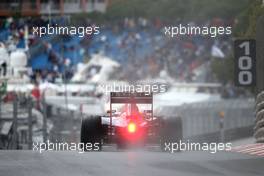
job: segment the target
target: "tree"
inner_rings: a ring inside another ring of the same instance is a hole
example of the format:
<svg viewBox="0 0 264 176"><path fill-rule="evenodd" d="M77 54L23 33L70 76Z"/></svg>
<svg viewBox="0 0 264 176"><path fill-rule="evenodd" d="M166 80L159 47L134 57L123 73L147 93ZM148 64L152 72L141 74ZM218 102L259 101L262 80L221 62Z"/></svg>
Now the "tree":
<svg viewBox="0 0 264 176"><path fill-rule="evenodd" d="M262 1L260 0L252 0L247 8L240 13L237 17L238 22L235 26L233 30L233 33L235 38L246 38L253 39L255 38L256 30L256 23L259 16L264 15L264 9L262 5ZM220 81L225 83L225 82L234 80L234 57L235 56L231 55L223 61L215 60L212 63L211 67L213 71L216 76Z"/></svg>
<svg viewBox="0 0 264 176"><path fill-rule="evenodd" d="M211 18L217 17L228 18L233 18L237 16L240 12L248 6L250 0L220 0L199 0L201 1L193 0L133 0L113 0L111 5L107 11L106 16L111 18L130 17L135 17L142 16L150 18L159 18L173 21L177 18L178 19L191 21L202 20L207 20Z"/></svg>
<svg viewBox="0 0 264 176"><path fill-rule="evenodd" d="M262 15L264 15L264 9L262 4L262 0L252 0L248 8L243 11L238 17L238 22L235 28L235 35L236 37L245 38L255 38L256 30L256 23L258 18Z"/></svg>

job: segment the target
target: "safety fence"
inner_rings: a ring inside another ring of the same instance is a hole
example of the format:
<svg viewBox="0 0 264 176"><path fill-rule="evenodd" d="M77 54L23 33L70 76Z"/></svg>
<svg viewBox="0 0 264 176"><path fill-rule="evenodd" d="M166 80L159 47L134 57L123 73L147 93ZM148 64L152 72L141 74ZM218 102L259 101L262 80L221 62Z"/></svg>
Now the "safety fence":
<svg viewBox="0 0 264 176"><path fill-rule="evenodd" d="M10 93L9 98L10 100L1 101L3 100L1 98L0 103L0 149L18 149L27 148L25 149L31 148L32 143L33 125L37 120L32 116L33 102L29 100L31 99L26 99L18 94L12 94L12 98Z"/></svg>
<svg viewBox="0 0 264 176"><path fill-rule="evenodd" d="M183 131L183 135L184 139L202 141L227 141L253 135L254 113L254 103L253 99L237 99L231 100L224 100L204 102L198 103L188 104L180 106L167 106L161 107L157 109L156 114L163 116L164 118L168 117L179 116L182 118Z"/></svg>
<svg viewBox="0 0 264 176"><path fill-rule="evenodd" d="M12 92L14 93L9 93L7 97L3 99L0 99L0 149L32 149L33 142L39 141L46 141L49 133L52 127L52 123L47 117L47 105L44 101L35 101L32 97L22 93L18 93Z"/></svg>
<svg viewBox="0 0 264 176"><path fill-rule="evenodd" d="M187 104L180 106L164 106L157 108L154 114L166 118L178 116L182 117L182 122L183 136L185 140L189 140L203 142L213 142L228 141L245 137L253 136L254 114L254 99L229 99L227 100L222 100ZM47 107L47 116L54 119L58 119L58 123L53 123L57 132L53 133L57 140L61 138L57 133L61 135L61 131L63 132L67 129L62 121L65 122L73 118L73 122L69 123L68 127L72 124L80 124L80 110L74 110L77 108L71 108L71 104L67 104L68 108L62 103L64 100L59 101L51 98L47 98L47 104L52 107L50 111ZM90 101L86 100L86 109L88 109L90 113L98 114L96 109L100 107L95 101ZM82 101L78 100L78 103L82 105ZM70 102L74 101L69 97ZM67 135L63 135L65 139ZM101 109L99 113L102 113Z"/></svg>

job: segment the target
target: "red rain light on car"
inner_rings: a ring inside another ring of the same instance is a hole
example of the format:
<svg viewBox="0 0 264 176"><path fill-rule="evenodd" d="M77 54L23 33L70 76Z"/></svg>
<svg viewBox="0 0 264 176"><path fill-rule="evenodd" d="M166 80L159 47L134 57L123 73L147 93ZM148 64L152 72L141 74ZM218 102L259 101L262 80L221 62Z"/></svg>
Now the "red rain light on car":
<svg viewBox="0 0 264 176"><path fill-rule="evenodd" d="M131 133L135 133L136 129L136 124L132 122L130 122L127 127L128 132Z"/></svg>

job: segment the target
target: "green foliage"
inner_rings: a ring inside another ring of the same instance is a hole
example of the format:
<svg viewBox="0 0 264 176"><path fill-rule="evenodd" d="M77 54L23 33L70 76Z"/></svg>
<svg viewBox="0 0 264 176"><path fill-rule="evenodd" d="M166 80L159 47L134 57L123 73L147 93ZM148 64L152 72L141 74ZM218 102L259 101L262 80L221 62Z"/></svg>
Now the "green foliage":
<svg viewBox="0 0 264 176"><path fill-rule="evenodd" d="M159 18L169 22L178 20L183 21L202 21L209 20L215 17L219 17L227 19L232 19L239 15L241 12L246 10L249 5L251 0L212 0L112 0L110 5L105 14L95 13L74 15L73 18L74 19L90 18L99 23L107 20L113 22L126 17L145 17L151 19Z"/></svg>
<svg viewBox="0 0 264 176"><path fill-rule="evenodd" d="M255 38L256 28L257 19L262 15L264 15L264 9L262 4L262 0L252 0L248 8L241 13L238 17L238 23L235 28L235 36L241 38Z"/></svg>
<svg viewBox="0 0 264 176"><path fill-rule="evenodd" d="M0 88L0 97L2 97L5 93L6 95L7 87L7 82L5 79L5 81L1 83Z"/></svg>
<svg viewBox="0 0 264 176"><path fill-rule="evenodd" d="M221 81L221 82L225 84L226 83L230 81L230 80L234 80L234 61L233 57L229 57L231 58L222 59L218 59L214 58L214 59L211 63L211 68L216 76L217 79Z"/></svg>
<svg viewBox="0 0 264 176"><path fill-rule="evenodd" d="M216 17L229 18L235 17L237 15L244 9L248 6L250 0L220 0L222 1L216 0L156 0L113 0L111 5L107 12L106 16L111 18L134 17L142 16L150 18L154 18L158 17L162 19L171 20L179 19L184 20L204 20Z"/></svg>
<svg viewBox="0 0 264 176"><path fill-rule="evenodd" d="M220 0L222 1L216 0L202 0L198 1L188 0L192 3L190 3L190 7L187 8L191 10L189 14L189 19L196 18L204 20L210 18L216 17L220 17L224 18L228 20L231 18L231 19L241 12L241 10L245 9L249 3L249 0L231 0L233 1L227 0Z"/></svg>
<svg viewBox="0 0 264 176"><path fill-rule="evenodd" d="M262 15L264 15L264 9L262 5L262 0L252 0L247 8L244 10L237 16L238 22L234 28L233 30L234 36L234 37L239 38L255 38L256 28L257 19ZM212 69L214 73L218 79L219 80L223 82L234 80L234 56L230 56L230 58L223 60L225 61L214 60L212 63Z"/></svg>
<svg viewBox="0 0 264 176"><path fill-rule="evenodd" d="M73 14L71 17L71 23L75 24L75 23L79 24L77 23L83 23L81 24L85 23L85 20L90 19L94 19L92 20L98 23L102 23L106 21L107 20L104 14L96 12L92 12L94 13L85 13Z"/></svg>

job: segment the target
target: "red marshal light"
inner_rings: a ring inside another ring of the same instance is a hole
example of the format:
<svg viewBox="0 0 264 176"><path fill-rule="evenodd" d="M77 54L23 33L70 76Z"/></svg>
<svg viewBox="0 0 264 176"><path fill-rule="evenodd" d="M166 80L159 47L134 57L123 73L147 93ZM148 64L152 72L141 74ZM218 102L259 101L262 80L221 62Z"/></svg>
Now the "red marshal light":
<svg viewBox="0 0 264 176"><path fill-rule="evenodd" d="M130 122L127 127L128 132L131 133L135 133L136 129L136 124L132 122Z"/></svg>

